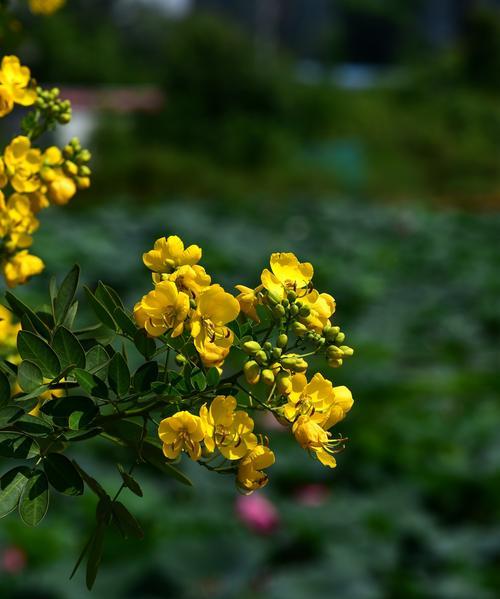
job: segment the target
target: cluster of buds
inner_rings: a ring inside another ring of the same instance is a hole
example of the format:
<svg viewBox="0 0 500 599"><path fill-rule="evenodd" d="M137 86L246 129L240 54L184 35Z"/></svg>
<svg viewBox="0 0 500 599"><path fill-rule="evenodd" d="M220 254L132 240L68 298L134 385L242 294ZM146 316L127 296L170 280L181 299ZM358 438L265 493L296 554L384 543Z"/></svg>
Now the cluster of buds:
<svg viewBox="0 0 500 599"><path fill-rule="evenodd" d="M90 151L82 147L78 138L74 138L64 147L63 152L64 161L63 169L68 176L74 178L78 189L87 189L90 185L91 170L89 166L89 163L92 157Z"/></svg>
<svg viewBox="0 0 500 599"><path fill-rule="evenodd" d="M37 99L34 106L44 113L46 119L52 122L56 122L62 125L69 123L71 121L72 113L71 104L69 100L62 100L60 97L60 90L57 88L53 88L49 90L45 90L41 87L37 87Z"/></svg>

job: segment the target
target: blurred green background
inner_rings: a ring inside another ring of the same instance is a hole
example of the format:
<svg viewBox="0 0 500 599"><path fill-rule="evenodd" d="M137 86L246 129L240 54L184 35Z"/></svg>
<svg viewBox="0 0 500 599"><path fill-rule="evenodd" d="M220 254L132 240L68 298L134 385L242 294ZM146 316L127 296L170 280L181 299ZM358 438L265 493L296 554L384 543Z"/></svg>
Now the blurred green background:
<svg viewBox="0 0 500 599"><path fill-rule="evenodd" d="M261 492L277 509L278 523L260 533L243 523L234 508L238 496L232 481L182 461L196 485L190 490L145 469L137 471L146 497L123 496L147 532L142 543L110 538L93 596L109 599L197 598L282 599L495 599L500 596L500 515L499 354L500 312L500 2L440 0L233 0L68 0L65 9L50 18L36 18L19 9L19 23L5 20L0 45L3 52L17 51L41 82L60 85L74 102L74 122L56 140L79 134L93 151L94 184L67 207L43 212L33 251L46 261L46 272L18 293L34 303L44 303L48 279L80 262L88 285L102 279L117 288L131 305L151 286L140 256L158 236L176 234L203 247L206 269L229 289L239 283L255 285L271 251L291 251L315 265L317 288L331 292L337 300L336 318L357 353L342 369L328 372L337 384L350 386L357 403L338 429L350 439L333 472L312 461L286 433L268 429L278 460L270 471L271 483ZM9 599L75 599L88 596L80 575L70 583L67 578L92 521L95 499L87 493L80 502L61 497L39 529L27 529L10 516L0 526L0 596ZM119 484L115 461L127 462L127 456L101 440L81 449L78 458L112 490ZM14 120L2 120L2 143L14 132Z"/></svg>

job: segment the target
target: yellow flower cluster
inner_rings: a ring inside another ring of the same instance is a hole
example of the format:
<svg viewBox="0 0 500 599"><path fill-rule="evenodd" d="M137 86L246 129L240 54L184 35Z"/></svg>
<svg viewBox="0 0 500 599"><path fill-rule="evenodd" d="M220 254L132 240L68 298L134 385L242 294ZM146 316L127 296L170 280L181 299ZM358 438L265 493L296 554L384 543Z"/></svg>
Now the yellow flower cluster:
<svg viewBox="0 0 500 599"><path fill-rule="evenodd" d="M298 443L324 465L332 468L336 466L335 456L346 439L332 436L331 429L344 418L353 405L352 393L345 386L335 386L319 372L308 376L310 358L323 358L330 367L337 368L354 352L345 343L345 335L331 321L336 308L333 296L314 289L312 264L300 262L292 252L271 254L270 269L263 269L259 286L253 289L239 284L237 299L213 282L200 263L203 251L196 244L186 247L178 236L156 240L153 249L143 255L144 264L152 271L154 289L142 297L134 309L135 320L147 333L177 353L176 361L183 369L184 377L189 377L195 368L203 378L207 374L205 368L216 366L222 373L222 366L231 349L248 355L241 370L222 380L229 393L236 387L242 395L241 402L231 395L220 394L212 388L207 391L212 401L197 408L207 395L195 391L177 412L161 421L158 431L166 458L175 459L183 452L210 469L235 471L239 488L248 493L267 484L265 469L274 463L274 453L254 435L254 423L246 410L268 410L291 431ZM229 466L210 468L213 453L229 462ZM227 325L237 319L238 338ZM241 377L253 388L248 390L238 381Z"/></svg>
<svg viewBox="0 0 500 599"><path fill-rule="evenodd" d="M75 138L62 151L54 145L43 151L33 145L29 136L21 135L14 138L7 146L0 157L0 267L9 287L25 283L29 277L40 273L44 267L43 260L27 252L33 241L32 235L38 228L37 212L51 204L62 205L68 203L78 189L88 188L90 184L90 170L87 164L90 159L90 153L82 148ZM69 117L67 102L56 101L59 91L45 92L41 89L39 98L32 82L29 67L22 66L16 56L6 56L2 59L0 73L0 117L8 114L16 103L26 106L36 104L36 111L61 109L55 118L63 118L65 123Z"/></svg>
<svg viewBox="0 0 500 599"><path fill-rule="evenodd" d="M16 103L25 106L30 106L34 104L37 98L36 90L33 82L32 82L29 68L21 65L19 59L15 56L4 56L0 65L0 117L7 115L12 111Z"/></svg>
<svg viewBox="0 0 500 599"><path fill-rule="evenodd" d="M29 0L29 6L31 11L35 14L49 15L52 14L58 10L65 4L65 0Z"/></svg>
<svg viewBox="0 0 500 599"><path fill-rule="evenodd" d="M195 245L185 248L181 239L176 236L156 240L153 249L143 255L144 264L153 272L154 289L147 294L135 305L134 314L137 323L146 330L150 336L157 337L169 332L172 337L176 337L187 331L192 338L196 349L205 367L221 367L233 344L234 334L227 324L235 320L238 316L240 309L238 301L218 284L211 284L211 278L199 264L202 254L202 249Z"/></svg>
<svg viewBox="0 0 500 599"><path fill-rule="evenodd" d="M263 470L275 462L274 453L266 446L258 442L257 436L253 433L254 423L248 413L242 410L236 410L237 404L235 397L221 395L214 398L209 407L205 403L201 408L198 415L194 415L187 411L181 411L161 421L159 427L159 436L163 443L163 452L168 459L176 459L183 450L194 460L198 460L202 457L217 452L228 460L236 462L237 482L242 491L249 493L266 485L269 479Z"/></svg>
<svg viewBox="0 0 500 599"><path fill-rule="evenodd" d="M245 378L249 384L255 385L261 381L268 385L274 385L280 399L275 407L284 422L291 424L293 434L300 445L312 453L326 466L335 468L336 462L333 456L343 440L333 439L329 429L343 419L353 404L352 395L346 387L333 387L332 383L317 372L309 381L305 374L309 364L302 355L290 351L288 335L284 331L277 338L275 348L269 341L262 346L254 340L243 343L243 348L250 356L244 367ZM349 346L335 344L344 342L345 336L338 327L332 326L331 319L335 311L335 300L330 294L317 292L312 283L314 269L310 263L301 263L293 253L273 253L270 259L270 269L264 269L261 276L261 284L255 290L238 284L240 306L243 313L256 322L260 321L257 310L259 305L266 306L284 323L286 331L292 331L298 339L312 343L315 350L304 356L323 353L330 367L340 367L345 357L353 355L353 351Z"/></svg>

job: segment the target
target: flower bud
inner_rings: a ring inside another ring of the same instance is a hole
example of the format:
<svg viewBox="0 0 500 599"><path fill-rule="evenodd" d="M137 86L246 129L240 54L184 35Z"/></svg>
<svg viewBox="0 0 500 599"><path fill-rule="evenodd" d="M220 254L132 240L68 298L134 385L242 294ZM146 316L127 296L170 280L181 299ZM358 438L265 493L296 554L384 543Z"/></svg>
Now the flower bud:
<svg viewBox="0 0 500 599"><path fill-rule="evenodd" d="M333 368L337 368L341 366L343 364L343 360L341 359L331 359L333 360L328 360L328 365Z"/></svg>
<svg viewBox="0 0 500 599"><path fill-rule="evenodd" d="M73 162L69 160L67 160L64 164L64 170L69 174L75 176L78 174L78 166Z"/></svg>
<svg viewBox="0 0 500 599"><path fill-rule="evenodd" d="M277 388L280 394L285 395L289 395L292 389L292 385L291 378L289 374L285 372L282 372L277 375L276 380L277 384Z"/></svg>
<svg viewBox="0 0 500 599"><path fill-rule="evenodd" d="M345 334L342 332L338 333L336 340L338 343L343 343L345 340Z"/></svg>
<svg viewBox="0 0 500 599"><path fill-rule="evenodd" d="M253 385L258 383L260 379L260 368L258 364L254 360L250 360L245 364L243 368L244 374L246 380L249 384Z"/></svg>
<svg viewBox="0 0 500 599"><path fill-rule="evenodd" d="M307 333L307 327L301 323L297 322L293 322L291 327L294 334L300 337Z"/></svg>
<svg viewBox="0 0 500 599"><path fill-rule="evenodd" d="M268 356L262 349L254 354L255 355L255 359L258 363L262 365L267 364L268 360Z"/></svg>
<svg viewBox="0 0 500 599"><path fill-rule="evenodd" d="M268 341L266 341L263 345L263 349L267 351L271 350L272 348L272 343Z"/></svg>
<svg viewBox="0 0 500 599"><path fill-rule="evenodd" d="M185 356L181 354L177 354L175 357L175 361L178 366L183 366L187 361L186 357Z"/></svg>
<svg viewBox="0 0 500 599"><path fill-rule="evenodd" d="M290 313L292 317L297 316L299 312L299 308L296 304L292 304L290 307Z"/></svg>
<svg viewBox="0 0 500 599"><path fill-rule="evenodd" d="M276 347L272 349L271 354L272 358L276 360L277 360L281 357L282 351L282 349L278 347Z"/></svg>
<svg viewBox="0 0 500 599"><path fill-rule="evenodd" d="M287 294L287 300L288 298L289 302L293 302L296 300L297 296L297 295L293 290L289 290Z"/></svg>
<svg viewBox="0 0 500 599"><path fill-rule="evenodd" d="M343 353L344 356L351 356L354 354L354 350L350 347L344 345L339 348Z"/></svg>
<svg viewBox="0 0 500 599"><path fill-rule="evenodd" d="M285 309L283 305L279 304L273 308L272 313L276 318L283 318L285 315Z"/></svg>
<svg viewBox="0 0 500 599"><path fill-rule="evenodd" d="M294 372L304 372L308 366L307 362L303 359L297 356L286 356L281 359L281 363L283 367Z"/></svg>
<svg viewBox="0 0 500 599"><path fill-rule="evenodd" d="M343 356L343 352L341 349L334 345L330 345L326 350L326 356L328 360L341 358Z"/></svg>
<svg viewBox="0 0 500 599"><path fill-rule="evenodd" d="M244 352L250 355L252 355L260 351L262 349L261 348L260 344L256 341L252 340L253 341L247 341L242 344L242 348Z"/></svg>
<svg viewBox="0 0 500 599"><path fill-rule="evenodd" d="M73 180L67 177L58 177L50 183L48 190L48 194L51 201L56 204L61 205L67 204L71 198L75 195L77 189Z"/></svg>
<svg viewBox="0 0 500 599"><path fill-rule="evenodd" d="M326 339L331 342L335 341L335 340L337 336L340 332L340 327L336 326L332 327L328 327L327 331L326 328L323 331L324 334Z"/></svg>
<svg viewBox="0 0 500 599"><path fill-rule="evenodd" d="M277 341L277 347L279 348L285 348L288 342L288 336L285 334L283 333L279 335Z"/></svg>
<svg viewBox="0 0 500 599"><path fill-rule="evenodd" d="M263 369L261 375L261 380L267 385L271 385L273 384L275 380L275 376L273 372L269 369Z"/></svg>
<svg viewBox="0 0 500 599"><path fill-rule="evenodd" d="M305 305L303 305L299 310L299 315L302 317L307 317L310 315L311 311L309 306Z"/></svg>

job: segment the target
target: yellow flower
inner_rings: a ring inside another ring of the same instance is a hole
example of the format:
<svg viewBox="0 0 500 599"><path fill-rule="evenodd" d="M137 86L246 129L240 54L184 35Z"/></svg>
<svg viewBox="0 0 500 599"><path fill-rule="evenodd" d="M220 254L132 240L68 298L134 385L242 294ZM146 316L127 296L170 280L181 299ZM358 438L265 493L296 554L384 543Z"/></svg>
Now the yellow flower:
<svg viewBox="0 0 500 599"><path fill-rule="evenodd" d="M21 327L20 323L14 323L12 313L7 308L0 304L0 357L12 362L12 361L17 362L18 355L17 354L17 335Z"/></svg>
<svg viewBox="0 0 500 599"><path fill-rule="evenodd" d="M62 171L58 169L55 177L48 185L48 196L53 203L59 205L64 205L68 203L70 199L74 196L77 190L77 187L74 180L64 175Z"/></svg>
<svg viewBox="0 0 500 599"><path fill-rule="evenodd" d="M29 0L30 11L36 14L48 15L52 14L58 10L65 4L65 0Z"/></svg>
<svg viewBox="0 0 500 599"><path fill-rule="evenodd" d="M6 147L4 154L4 163L13 188L18 192L23 193L29 193L38 190L41 184L39 173L41 166L41 154L39 150L31 147L31 143L28 137L22 136L18 136L12 140L10 144Z"/></svg>
<svg viewBox="0 0 500 599"><path fill-rule="evenodd" d="M35 416L39 416L40 414L41 408L46 402L58 397L62 397L64 394L64 389L48 389L39 396L38 401L34 408L29 412L30 415Z"/></svg>
<svg viewBox="0 0 500 599"><path fill-rule="evenodd" d="M323 377L320 373L316 373L309 382L304 374L296 374L291 377L291 390L288 396L288 401L283 410L285 416L291 423L303 415L307 416L326 430L344 418L353 405L353 400L350 392L345 386L333 387L331 382Z"/></svg>
<svg viewBox="0 0 500 599"><path fill-rule="evenodd" d="M253 432L254 422L245 411L235 411L237 403L233 396L216 396L212 402L209 409L204 404L200 410L200 414L205 434L205 445L208 451L213 452L217 447L223 456L230 460L240 459L257 445L257 438Z"/></svg>
<svg viewBox="0 0 500 599"><path fill-rule="evenodd" d="M154 272L159 273L171 273L180 266L187 265L191 266L199 262L201 258L202 252L201 248L195 245L192 245L185 249L182 240L177 236L170 236L167 238L164 237L157 240L154 245L154 249L148 252L143 254L143 260L145 265Z"/></svg>
<svg viewBox="0 0 500 599"><path fill-rule="evenodd" d="M7 174L5 170L5 166L2 157L0 157L0 188L3 188L8 182L8 178ZM1 87L0 89L0 104L1 102Z"/></svg>
<svg viewBox="0 0 500 599"><path fill-rule="evenodd" d="M143 297L141 301L137 303L134 309L134 314L137 324L146 329L147 333L152 336L160 336L168 330L172 330L171 337L176 337L182 333L184 329L184 323L188 315L190 307L189 298L185 293L179 292L175 284L170 281L164 281L157 284L156 288Z"/></svg>
<svg viewBox="0 0 500 599"><path fill-rule="evenodd" d="M205 365L221 366L231 347L234 337L233 332L225 325L237 318L240 309L238 301L230 294L226 292L220 285L216 284L211 286L201 293L197 300L197 306L191 317L191 334L194 340L194 344Z"/></svg>
<svg viewBox="0 0 500 599"><path fill-rule="evenodd" d="M3 273L7 283L10 288L14 287L20 284L24 284L30 277L38 274L44 269L44 262L39 258L29 254L27 250L23 250L13 256L8 258L2 265Z"/></svg>
<svg viewBox="0 0 500 599"><path fill-rule="evenodd" d="M256 306L260 303L257 294L261 287L254 289L247 287L243 285L236 285L236 289L241 292L236 298L239 302L241 311L250 318L259 324L260 320L256 310Z"/></svg>
<svg viewBox="0 0 500 599"><path fill-rule="evenodd" d="M299 317L299 319L307 328L319 333L321 333L324 327L328 324L331 324L329 320L335 311L335 301L333 297L326 293L319 293L315 290L300 299L303 305L310 309L310 314L306 317Z"/></svg>
<svg viewBox="0 0 500 599"><path fill-rule="evenodd" d="M173 273L169 274L153 273L152 275L154 283L158 283L163 280L169 280L175 283L179 291L183 291L191 297L196 298L201 292L209 287L211 283L211 278L206 272L204 268L199 265L183 265L176 269Z"/></svg>
<svg viewBox="0 0 500 599"><path fill-rule="evenodd" d="M262 470L273 465L275 461L274 453L267 447L263 445L258 445L253 449L238 463L237 482L243 491L250 493L265 486L268 482L268 476Z"/></svg>
<svg viewBox="0 0 500 599"><path fill-rule="evenodd" d="M308 416L304 415L298 418L293 425L292 430L298 443L305 449L314 453L320 462L325 465L332 468L336 466L336 461L333 456L335 443L331 441L331 434L325 430L315 421Z"/></svg>
<svg viewBox="0 0 500 599"><path fill-rule="evenodd" d="M35 103L37 97L36 90L30 87L31 76L29 68L21 65L17 56L4 56L0 66L0 118L11 112L15 103L25 106L29 106Z"/></svg>
<svg viewBox="0 0 500 599"><path fill-rule="evenodd" d="M163 452L166 457L170 459L176 459L182 451L186 451L193 460L198 460L201 456L201 446L200 444L204 437L204 432L201 419L186 411L180 411L172 416L162 420L159 426L158 434L163 443Z"/></svg>
<svg viewBox="0 0 500 599"><path fill-rule="evenodd" d="M272 253L270 260L271 271L264 269L261 276L261 281L264 288L268 291L272 298L278 301L285 299L287 292L292 291L296 293L298 297L303 297L309 291L314 271L311 263L300 263L297 258L293 253Z"/></svg>
<svg viewBox="0 0 500 599"><path fill-rule="evenodd" d="M4 237L3 242L5 248L8 252L12 252L19 248L24 249L28 247L32 244L32 239L31 235L38 227L39 223L32 213L29 199L25 196L15 193L10 196L6 203L3 194L0 190L0 237Z"/></svg>

